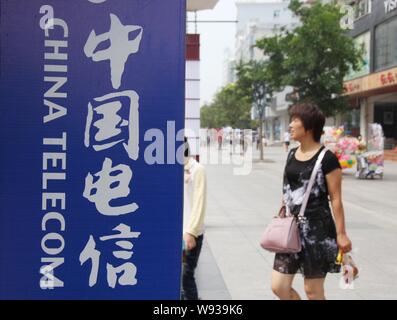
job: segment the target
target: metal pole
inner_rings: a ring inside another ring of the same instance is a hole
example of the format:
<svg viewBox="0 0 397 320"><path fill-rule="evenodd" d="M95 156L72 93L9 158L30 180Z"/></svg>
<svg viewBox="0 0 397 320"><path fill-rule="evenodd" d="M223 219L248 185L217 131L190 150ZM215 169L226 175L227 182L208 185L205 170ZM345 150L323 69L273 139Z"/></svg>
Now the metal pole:
<svg viewBox="0 0 397 320"><path fill-rule="evenodd" d="M236 20L195 20L191 21L186 21L189 23L238 23L238 21Z"/></svg>
<svg viewBox="0 0 397 320"><path fill-rule="evenodd" d="M197 28L197 11L193 12L195 13L195 33L196 35L198 31Z"/></svg>

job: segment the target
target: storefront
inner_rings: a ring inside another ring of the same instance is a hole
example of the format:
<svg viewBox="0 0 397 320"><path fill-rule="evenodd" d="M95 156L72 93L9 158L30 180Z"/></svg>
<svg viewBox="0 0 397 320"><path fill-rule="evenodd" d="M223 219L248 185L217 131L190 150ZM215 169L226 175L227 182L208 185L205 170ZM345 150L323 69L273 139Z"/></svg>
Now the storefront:
<svg viewBox="0 0 397 320"><path fill-rule="evenodd" d="M368 76L349 81L345 83L345 88L352 103L356 108L352 108L347 117L350 118L348 129L352 131L351 135L356 135L358 119L358 111L360 115L359 130L361 135L366 138L367 124L374 122L382 125L385 134L386 142L386 148L391 149L397 144L397 68L393 68L384 71L372 74Z"/></svg>
<svg viewBox="0 0 397 320"><path fill-rule="evenodd" d="M268 110L271 108L267 108L266 113L264 124L264 131L266 139L268 140L270 144L278 143L283 141L283 133L288 130L289 121L288 114L288 110L279 110L281 111Z"/></svg>
<svg viewBox="0 0 397 320"><path fill-rule="evenodd" d="M346 135L357 137L361 135L360 119L360 115L361 111L359 106L353 106L349 111L342 115L341 114L341 119L340 121L344 128Z"/></svg>
<svg viewBox="0 0 397 320"><path fill-rule="evenodd" d="M358 131L366 139L368 124L375 122L382 125L386 140L384 148L393 149L397 143L397 8L387 5L388 1L366 1L370 4L365 15L359 17L354 24L354 28L349 35L354 38L357 46L363 50L363 63L359 71L353 72L346 78L345 87L346 93L349 97L351 108L348 113L342 116L342 122L351 135L357 135Z"/></svg>
<svg viewBox="0 0 397 320"><path fill-rule="evenodd" d="M374 109L374 122L382 125L386 139L386 149L393 149L397 139L397 128L396 124L397 116L397 101L393 102L376 102Z"/></svg>

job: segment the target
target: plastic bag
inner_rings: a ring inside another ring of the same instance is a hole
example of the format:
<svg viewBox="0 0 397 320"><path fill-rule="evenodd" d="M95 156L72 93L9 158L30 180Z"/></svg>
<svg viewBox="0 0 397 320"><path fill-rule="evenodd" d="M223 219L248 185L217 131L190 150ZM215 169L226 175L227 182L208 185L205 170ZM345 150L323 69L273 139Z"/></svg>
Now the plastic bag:
<svg viewBox="0 0 397 320"><path fill-rule="evenodd" d="M354 281L358 278L358 274L359 272L357 267L351 255L349 254L345 254L339 253L337 260L337 264L338 263L342 265L342 273L339 285L341 289L348 289L353 290L354 288Z"/></svg>

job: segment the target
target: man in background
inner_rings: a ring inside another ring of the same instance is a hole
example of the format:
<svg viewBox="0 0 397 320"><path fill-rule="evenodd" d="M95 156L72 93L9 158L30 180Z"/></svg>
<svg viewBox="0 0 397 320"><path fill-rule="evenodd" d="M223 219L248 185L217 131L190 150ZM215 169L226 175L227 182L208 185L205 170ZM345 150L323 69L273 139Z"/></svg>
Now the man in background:
<svg viewBox="0 0 397 320"><path fill-rule="evenodd" d="M289 150L290 140L290 132L288 131L287 130L284 134L284 144L286 152L290 151Z"/></svg>
<svg viewBox="0 0 397 320"><path fill-rule="evenodd" d="M183 274L182 285L182 300L198 300L198 292L195 277L195 272L202 247L204 231L204 220L206 208L206 194L207 190L206 181L206 174L204 166L197 162L195 158L191 156L189 147L186 137L185 140L184 175L184 228L183 232L184 248Z"/></svg>

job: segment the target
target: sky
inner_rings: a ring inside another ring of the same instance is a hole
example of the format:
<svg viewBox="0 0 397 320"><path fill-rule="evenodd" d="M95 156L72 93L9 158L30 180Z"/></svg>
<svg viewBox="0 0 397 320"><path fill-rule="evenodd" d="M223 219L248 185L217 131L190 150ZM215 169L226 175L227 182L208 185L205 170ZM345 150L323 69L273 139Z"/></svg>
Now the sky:
<svg viewBox="0 0 397 320"><path fill-rule="evenodd" d="M210 102L216 92L223 85L223 77L224 63L225 57L224 52L228 47L234 55L236 23L198 23L197 27L198 31L201 35L201 106L206 102ZM235 0L220 0L214 9L202 11L197 13L197 20L236 20L237 11L235 4ZM188 31L194 33L194 24L188 23ZM188 21L194 20L194 14L188 13Z"/></svg>

